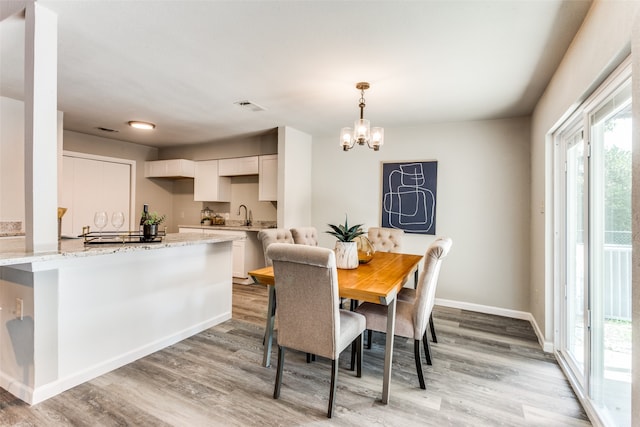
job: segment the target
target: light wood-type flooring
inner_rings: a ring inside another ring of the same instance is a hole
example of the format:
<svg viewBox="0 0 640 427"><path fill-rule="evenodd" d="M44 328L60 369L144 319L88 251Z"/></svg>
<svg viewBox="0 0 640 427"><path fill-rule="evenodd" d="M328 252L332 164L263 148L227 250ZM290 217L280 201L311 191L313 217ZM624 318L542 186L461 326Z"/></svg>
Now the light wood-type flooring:
<svg viewBox="0 0 640 427"><path fill-rule="evenodd" d="M390 404L381 404L384 334L374 334L373 348L364 352L363 378L357 378L348 368L349 352L342 353L334 418L326 419L331 363L323 358L307 365L305 355L288 351L280 399L272 399L277 354L274 346L271 368L262 368L262 341L267 299L266 289L258 285L234 285L233 319L34 406L28 406L0 388L0 426L306 426L335 425L364 427L373 426L584 426L590 423L552 355L542 353L529 322L436 306L434 314L438 343L432 344L433 366L424 365L427 390L419 389L413 356L413 343L399 337L395 343Z"/></svg>

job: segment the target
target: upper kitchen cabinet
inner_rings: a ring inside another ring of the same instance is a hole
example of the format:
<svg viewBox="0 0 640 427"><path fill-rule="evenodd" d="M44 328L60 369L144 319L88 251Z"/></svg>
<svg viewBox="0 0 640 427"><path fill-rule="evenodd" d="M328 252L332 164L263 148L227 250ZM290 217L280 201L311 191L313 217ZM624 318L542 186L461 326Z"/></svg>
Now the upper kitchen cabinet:
<svg viewBox="0 0 640 427"><path fill-rule="evenodd" d="M183 159L172 159L168 160L149 161L145 162L145 177L148 178L160 177L167 178L194 178L194 161Z"/></svg>
<svg viewBox="0 0 640 427"><path fill-rule="evenodd" d="M267 155L259 157L259 195L258 197L259 201L277 201L277 189L278 167L278 155Z"/></svg>
<svg viewBox="0 0 640 427"><path fill-rule="evenodd" d="M208 160L206 161L196 161L194 171L194 201L210 201L229 202L231 198L231 180L229 177L219 176L219 160Z"/></svg>
<svg viewBox="0 0 640 427"><path fill-rule="evenodd" d="M259 173L258 156L249 156L251 157L246 157L222 159L219 160L219 169L218 174L221 176L255 175Z"/></svg>

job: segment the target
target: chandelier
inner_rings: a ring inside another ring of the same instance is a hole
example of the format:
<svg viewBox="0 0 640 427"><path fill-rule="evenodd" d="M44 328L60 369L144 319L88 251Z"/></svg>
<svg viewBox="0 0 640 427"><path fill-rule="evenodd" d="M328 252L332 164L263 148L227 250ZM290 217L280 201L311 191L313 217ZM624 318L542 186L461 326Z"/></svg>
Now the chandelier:
<svg viewBox="0 0 640 427"><path fill-rule="evenodd" d="M349 150L357 143L360 145L366 144L376 152L384 142L384 129L381 127L376 127L370 128L370 120L364 119L363 114L365 106L364 91L370 88L369 82L358 82L355 87L361 91L361 96L359 101L360 115L360 119L355 121L353 129L348 127L342 128L340 138L340 144L345 152Z"/></svg>

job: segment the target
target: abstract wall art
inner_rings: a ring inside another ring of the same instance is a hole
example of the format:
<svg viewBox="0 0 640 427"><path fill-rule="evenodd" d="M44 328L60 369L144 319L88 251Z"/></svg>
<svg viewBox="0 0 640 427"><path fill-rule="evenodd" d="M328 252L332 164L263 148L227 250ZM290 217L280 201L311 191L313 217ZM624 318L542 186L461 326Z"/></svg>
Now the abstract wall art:
<svg viewBox="0 0 640 427"><path fill-rule="evenodd" d="M427 234L436 235L436 206L437 172L437 161L418 161L414 162L382 162L382 227L401 229L408 233Z"/></svg>

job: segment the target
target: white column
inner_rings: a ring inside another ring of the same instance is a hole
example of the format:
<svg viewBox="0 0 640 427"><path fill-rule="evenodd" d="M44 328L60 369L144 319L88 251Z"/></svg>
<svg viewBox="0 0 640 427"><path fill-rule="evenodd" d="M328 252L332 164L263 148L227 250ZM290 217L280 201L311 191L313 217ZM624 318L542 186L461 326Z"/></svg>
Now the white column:
<svg viewBox="0 0 640 427"><path fill-rule="evenodd" d="M28 251L43 252L57 249L57 153L58 149L57 110L57 15L32 1L26 5L25 16L25 148L25 221L26 247Z"/></svg>

